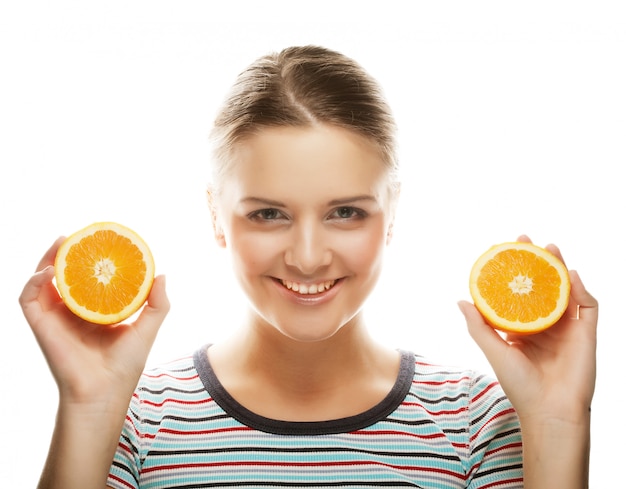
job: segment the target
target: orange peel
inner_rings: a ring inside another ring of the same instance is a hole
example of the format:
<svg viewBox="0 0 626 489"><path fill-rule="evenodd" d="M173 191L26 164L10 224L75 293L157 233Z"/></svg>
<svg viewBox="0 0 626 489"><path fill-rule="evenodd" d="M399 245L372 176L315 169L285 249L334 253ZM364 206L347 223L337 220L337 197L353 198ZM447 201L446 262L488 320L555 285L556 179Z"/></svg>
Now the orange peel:
<svg viewBox="0 0 626 489"><path fill-rule="evenodd" d="M59 247L55 260L55 282L60 295L66 305L74 314L87 321L99 324L112 324L120 322L131 316L144 304L151 289L154 278L155 268L153 256L146 242L134 231L127 227L115 222L96 222L70 235Z"/></svg>
<svg viewBox="0 0 626 489"><path fill-rule="evenodd" d="M502 331L520 334L531 334L543 331L557 322L567 309L570 291L570 283L568 270L560 259L542 247L527 242L507 242L492 247L480 256L471 269L470 278L470 292L476 307L491 326Z"/></svg>

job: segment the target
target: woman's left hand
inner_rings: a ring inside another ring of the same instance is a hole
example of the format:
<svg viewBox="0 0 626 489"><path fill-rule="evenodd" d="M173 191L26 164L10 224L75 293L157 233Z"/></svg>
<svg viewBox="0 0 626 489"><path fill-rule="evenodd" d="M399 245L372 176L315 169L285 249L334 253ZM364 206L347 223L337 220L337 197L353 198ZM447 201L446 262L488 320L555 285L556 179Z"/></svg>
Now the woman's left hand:
<svg viewBox="0 0 626 489"><path fill-rule="evenodd" d="M469 333L488 359L503 389L515 408L521 421L542 423L551 420L576 423L588 416L595 387L596 369L596 347L598 312L598 302L585 288L577 272L570 270L571 294L567 310L557 323L541 333L530 335L500 334L487 324L476 308L470 302L460 301L459 306L466 319ZM561 253L555 245L548 245L546 249L562 260ZM521 236L518 241L531 241L525 236Z"/></svg>

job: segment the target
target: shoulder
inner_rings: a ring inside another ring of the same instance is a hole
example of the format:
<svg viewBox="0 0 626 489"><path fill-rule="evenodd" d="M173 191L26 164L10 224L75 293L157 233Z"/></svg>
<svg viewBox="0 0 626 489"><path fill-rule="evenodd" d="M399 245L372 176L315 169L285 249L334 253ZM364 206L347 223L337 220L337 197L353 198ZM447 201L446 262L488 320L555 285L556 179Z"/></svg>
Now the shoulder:
<svg viewBox="0 0 626 489"><path fill-rule="evenodd" d="M193 354L188 354L177 358L173 360L149 367L142 374L132 399L135 404L148 404L154 407L158 407L173 403L188 401L202 395L203 391L201 382L193 360Z"/></svg>
<svg viewBox="0 0 626 489"><path fill-rule="evenodd" d="M422 356L415 355L415 370L412 385L406 400L417 410L425 410L434 422L444 427L447 434L464 432L469 437L465 441L471 451L488 447L492 448L497 444L516 450L521 446L519 422L516 412L502 389L495 376L470 369L442 364L430 361Z"/></svg>
<svg viewBox="0 0 626 489"><path fill-rule="evenodd" d="M139 385L146 384L162 383L161 384L184 382L198 377L198 375L194 365L193 354L189 354L181 356L170 361L162 363L146 368L142 374Z"/></svg>
<svg viewBox="0 0 626 489"><path fill-rule="evenodd" d="M413 381L414 385L435 390L440 389L465 391L469 392L473 385L486 383L490 384L495 380L489 376L475 370L463 367L447 364L439 363L418 354L412 354L412 358L414 362L414 368Z"/></svg>
<svg viewBox="0 0 626 489"><path fill-rule="evenodd" d="M448 412L452 409L459 411L466 410L470 418L497 406L501 409L508 411L513 410L511 406L495 376L472 369L439 363L417 354L413 354L415 365L413 381L409 395L415 396L420 402L432 405L441 405Z"/></svg>

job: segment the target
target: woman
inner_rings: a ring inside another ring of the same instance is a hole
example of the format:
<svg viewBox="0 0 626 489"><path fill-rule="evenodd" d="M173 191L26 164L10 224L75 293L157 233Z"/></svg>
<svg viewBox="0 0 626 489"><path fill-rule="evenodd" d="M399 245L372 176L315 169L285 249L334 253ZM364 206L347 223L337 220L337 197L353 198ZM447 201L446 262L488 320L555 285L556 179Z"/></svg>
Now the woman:
<svg viewBox="0 0 626 489"><path fill-rule="evenodd" d="M459 302L470 332L491 363L501 384L475 372L435 365L410 352L389 349L369 337L361 310L380 273L386 244L391 240L398 188L394 120L376 82L354 61L328 49L309 46L292 48L259 59L240 75L215 122L214 176L209 199L217 243L231 252L235 274L250 302L245 323L223 342L199 348L195 354L142 374L149 350L169 307L163 277L157 277L146 306L135 324L110 329L81 322L64 308L52 284L52 265L59 239L46 254L19 299L61 391L57 422L39 487L93 488L256 487L322 487L326 486L454 488L587 487L590 405L594 389L597 304L573 271L571 304L561 322L537 336L501 338L469 303ZM560 258L557 247L548 248Z"/></svg>

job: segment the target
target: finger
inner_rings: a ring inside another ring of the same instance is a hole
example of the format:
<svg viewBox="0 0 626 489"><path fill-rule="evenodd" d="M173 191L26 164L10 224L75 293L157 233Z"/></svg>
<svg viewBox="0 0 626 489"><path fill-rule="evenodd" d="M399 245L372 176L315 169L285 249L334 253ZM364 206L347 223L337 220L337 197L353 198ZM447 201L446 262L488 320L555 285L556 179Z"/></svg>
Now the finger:
<svg viewBox="0 0 626 489"><path fill-rule="evenodd" d="M485 321L474 305L466 301L460 301L458 305L465 318L470 335L483 352L489 362L496 371L503 361L505 349L504 347L508 347L508 343L489 325Z"/></svg>
<svg viewBox="0 0 626 489"><path fill-rule="evenodd" d="M144 307L135 324L138 330L142 335L147 346L151 346L156 338L159 329L169 311L170 307L169 299L167 297L165 286L165 276L161 275L156 277L153 283L152 288L147 300L147 304Z"/></svg>
<svg viewBox="0 0 626 489"><path fill-rule="evenodd" d="M575 301L569 300L566 310L563 316L568 318L572 318L579 319L579 306ZM567 267L567 264L566 264L560 249L558 246L552 243L550 243L544 248L556 257ZM571 277L570 280L571 283Z"/></svg>
<svg viewBox="0 0 626 489"><path fill-rule="evenodd" d="M60 236L62 237L57 238L51 246L46 252L41 259L37 266L36 271L42 270L46 267L54 264L55 259L59 246L65 241L66 237Z"/></svg>
<svg viewBox="0 0 626 489"><path fill-rule="evenodd" d="M598 301L587 291L577 271L571 269L570 273L571 291L571 301L578 306L579 312L579 318L591 323L595 326L597 323L599 307Z"/></svg>
<svg viewBox="0 0 626 489"><path fill-rule="evenodd" d="M44 286L51 281L54 274L54 267L50 265L35 273L28 281L25 285L19 298L19 301L22 307L33 302L38 302L41 291Z"/></svg>
<svg viewBox="0 0 626 489"><path fill-rule="evenodd" d="M19 297L19 303L22 309L23 313L27 320L31 325L36 322L41 313L46 310L49 299L45 299L46 292L46 288L54 288L51 282L54 275L54 267L48 266L42 270L34 274L25 285ZM52 291L48 290L48 294Z"/></svg>
<svg viewBox="0 0 626 489"><path fill-rule="evenodd" d="M565 261L559 247L552 243L549 244L544 248L558 258L565 264Z"/></svg>
<svg viewBox="0 0 626 489"><path fill-rule="evenodd" d="M558 258L565 264L562 254L559 248L554 244L550 243L544 248L548 251L554 255ZM521 242L532 243L532 240L526 235L520 235L517 239L518 242Z"/></svg>

